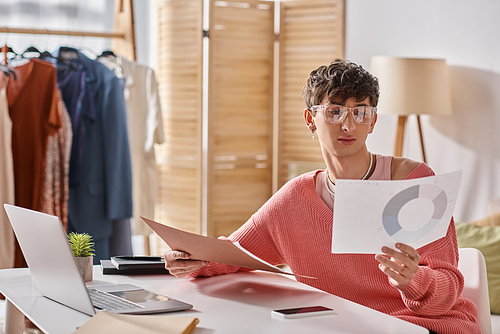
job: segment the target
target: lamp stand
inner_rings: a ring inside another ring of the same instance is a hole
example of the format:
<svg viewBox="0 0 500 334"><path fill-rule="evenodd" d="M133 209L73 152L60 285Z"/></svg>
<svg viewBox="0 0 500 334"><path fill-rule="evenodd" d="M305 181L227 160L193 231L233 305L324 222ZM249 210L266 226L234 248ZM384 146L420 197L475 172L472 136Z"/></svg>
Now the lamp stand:
<svg viewBox="0 0 500 334"><path fill-rule="evenodd" d="M394 150L394 157L401 157L402 155L404 137L405 127L407 119L407 116L399 116L396 135ZM420 116L416 114L419 133L420 141L422 152L423 162L426 163L426 157L423 139L422 126L421 128Z"/></svg>
<svg viewBox="0 0 500 334"><path fill-rule="evenodd" d="M420 115L417 115L417 121L419 133L421 148L422 152L423 162L426 163L426 157L425 150L424 146L423 137L422 129L420 119Z"/></svg>
<svg viewBox="0 0 500 334"><path fill-rule="evenodd" d="M407 116L399 116L398 122L394 149L394 156L396 157L400 157L402 156L403 144L404 139L405 125L407 120Z"/></svg>

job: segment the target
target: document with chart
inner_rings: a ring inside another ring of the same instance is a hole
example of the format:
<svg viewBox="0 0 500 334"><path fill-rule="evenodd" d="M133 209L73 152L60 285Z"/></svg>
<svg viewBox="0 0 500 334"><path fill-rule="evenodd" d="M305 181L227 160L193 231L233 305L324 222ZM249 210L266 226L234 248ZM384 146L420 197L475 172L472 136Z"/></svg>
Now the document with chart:
<svg viewBox="0 0 500 334"><path fill-rule="evenodd" d="M381 253L382 246L394 247L397 242L408 244L416 249L445 236L451 219L458 195L462 171L457 171L451 173L416 179L404 180L337 180L335 194L332 245L332 253Z"/></svg>

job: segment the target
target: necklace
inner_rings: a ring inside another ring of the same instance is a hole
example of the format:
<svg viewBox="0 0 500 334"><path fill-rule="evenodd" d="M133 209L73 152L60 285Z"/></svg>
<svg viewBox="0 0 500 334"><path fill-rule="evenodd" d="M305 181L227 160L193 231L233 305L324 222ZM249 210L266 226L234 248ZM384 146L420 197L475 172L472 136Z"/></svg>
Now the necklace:
<svg viewBox="0 0 500 334"><path fill-rule="evenodd" d="M366 173L361 180L366 180L369 175L371 171L373 165L374 159L373 153L369 152L370 156L370 164L368 169Z"/></svg>
<svg viewBox="0 0 500 334"><path fill-rule="evenodd" d="M335 183L329 178L328 170L326 167L325 172L325 176L324 178L325 182L325 186L327 190L332 201L334 201L334 198L335 194L330 188L330 182L335 187ZM365 180L369 175L373 166L374 159L374 155L370 152L370 163L367 171L365 174L361 179L361 180Z"/></svg>

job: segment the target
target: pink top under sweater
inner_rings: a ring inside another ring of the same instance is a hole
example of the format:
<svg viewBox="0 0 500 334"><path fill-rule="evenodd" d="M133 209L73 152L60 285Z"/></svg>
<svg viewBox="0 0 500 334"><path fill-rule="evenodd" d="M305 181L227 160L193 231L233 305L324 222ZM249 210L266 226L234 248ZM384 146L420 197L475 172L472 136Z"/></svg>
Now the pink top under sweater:
<svg viewBox="0 0 500 334"><path fill-rule="evenodd" d="M266 202L247 222L230 236L230 240L239 242L244 248L264 260L275 265L286 263L293 272L319 278L316 280L298 277L298 281L371 308L424 327L439 333L463 334L481 333L477 320L477 310L475 304L461 296L464 283L462 274L457 270L458 252L455 228L452 219L446 236L417 250L421 256L420 268L413 279L405 286L398 289L391 284L387 276L378 269L378 263L373 254L331 254L333 213L318 194L315 187L314 177L324 172L321 169L301 175L287 183ZM249 269L214 263L211 263L190 276L209 276L250 270ZM370 179L390 179L390 157L377 156L376 168ZM407 179L425 177L435 175L428 166L422 163L408 175Z"/></svg>

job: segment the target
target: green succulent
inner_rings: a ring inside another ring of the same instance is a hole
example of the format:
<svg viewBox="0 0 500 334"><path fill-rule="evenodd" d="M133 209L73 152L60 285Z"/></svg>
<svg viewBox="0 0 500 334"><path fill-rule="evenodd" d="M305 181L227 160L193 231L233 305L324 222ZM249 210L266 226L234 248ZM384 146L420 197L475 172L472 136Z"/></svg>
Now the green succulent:
<svg viewBox="0 0 500 334"><path fill-rule="evenodd" d="M68 236L69 243L73 252L75 257L87 257L94 256L94 243L91 236L86 233L79 233L71 232Z"/></svg>

